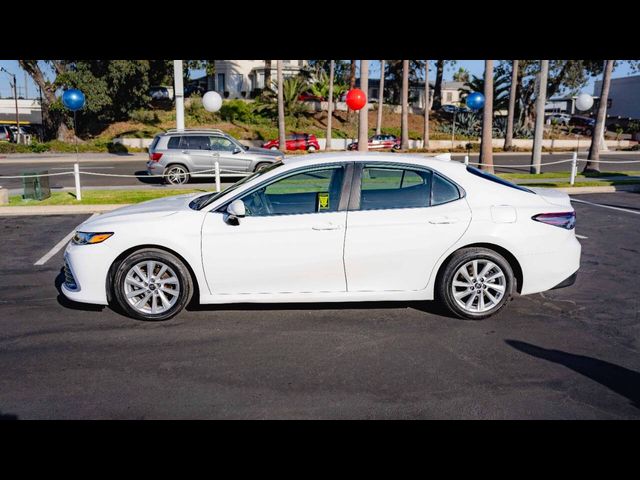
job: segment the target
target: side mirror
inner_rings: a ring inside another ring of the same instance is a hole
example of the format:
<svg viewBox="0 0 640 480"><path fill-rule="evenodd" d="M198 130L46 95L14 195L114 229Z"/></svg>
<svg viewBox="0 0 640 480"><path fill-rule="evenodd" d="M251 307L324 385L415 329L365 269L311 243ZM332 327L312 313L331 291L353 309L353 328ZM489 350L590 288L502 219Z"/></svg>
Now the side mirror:
<svg viewBox="0 0 640 480"><path fill-rule="evenodd" d="M235 225L239 225L239 218L245 217L246 213L246 209L244 204L242 200L235 200L227 206L227 214L229 215L228 220Z"/></svg>
<svg viewBox="0 0 640 480"><path fill-rule="evenodd" d="M233 150L233 154L236 154L241 152L243 150L238 147L235 147Z"/></svg>

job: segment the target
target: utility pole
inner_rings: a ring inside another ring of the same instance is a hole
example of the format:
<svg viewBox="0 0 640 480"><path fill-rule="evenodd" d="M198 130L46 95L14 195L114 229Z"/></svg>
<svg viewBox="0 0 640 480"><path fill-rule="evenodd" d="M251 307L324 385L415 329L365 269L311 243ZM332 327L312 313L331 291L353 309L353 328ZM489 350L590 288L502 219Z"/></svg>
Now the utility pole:
<svg viewBox="0 0 640 480"><path fill-rule="evenodd" d="M332 122L333 100L333 89L334 79L335 61L331 59L330 64L329 87L328 100L328 111L327 122L326 137L325 150L330 150L332 146Z"/></svg>
<svg viewBox="0 0 640 480"><path fill-rule="evenodd" d="M28 86L27 77L27 73L28 72L24 71L25 89L25 99L28 99Z"/></svg>
<svg viewBox="0 0 640 480"><path fill-rule="evenodd" d="M384 97L384 87L385 65L385 60L380 60L380 75L379 90L378 107L377 116L376 131L376 135L380 135L381 133L382 118Z"/></svg>
<svg viewBox="0 0 640 480"><path fill-rule="evenodd" d="M358 143L358 151L364 152L368 151L368 105L369 101L368 96L368 60L360 60L360 89L364 92L366 101L364 107L359 112Z"/></svg>
<svg viewBox="0 0 640 480"><path fill-rule="evenodd" d="M184 130L185 126L184 117L184 99L183 76L183 60L174 60L174 95L176 111L176 124L177 130Z"/></svg>
<svg viewBox="0 0 640 480"><path fill-rule="evenodd" d="M4 67L0 67L0 71L2 71L13 78L13 92L15 101L16 123L17 128L16 133L16 143L20 143L20 131L19 110L18 105L17 86L16 75L7 71Z"/></svg>
<svg viewBox="0 0 640 480"><path fill-rule="evenodd" d="M535 174L541 173L541 156L544 125L544 113L546 101L546 96L549 64L549 60L541 60L541 69L539 74L538 89L538 93L535 104L536 108L535 129L533 145L533 149L530 169L530 173Z"/></svg>

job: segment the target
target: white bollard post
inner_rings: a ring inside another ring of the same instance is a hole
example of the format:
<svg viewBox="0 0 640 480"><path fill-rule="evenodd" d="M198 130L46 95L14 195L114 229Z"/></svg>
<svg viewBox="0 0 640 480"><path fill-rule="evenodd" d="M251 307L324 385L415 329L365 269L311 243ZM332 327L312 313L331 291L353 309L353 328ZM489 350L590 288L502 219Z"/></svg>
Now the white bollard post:
<svg viewBox="0 0 640 480"><path fill-rule="evenodd" d="M468 166L469 164L469 156L467 155L465 155L464 160L464 164Z"/></svg>
<svg viewBox="0 0 640 480"><path fill-rule="evenodd" d="M74 172L75 182L76 198L77 202L82 200L81 189L80 178L79 165L78 163L74 163Z"/></svg>
<svg viewBox="0 0 640 480"><path fill-rule="evenodd" d="M217 160L214 165L215 171L216 192L220 192L221 190L220 172L219 163Z"/></svg>
<svg viewBox="0 0 640 480"><path fill-rule="evenodd" d="M570 178L570 185L574 185L575 181L575 177L577 172L577 152L573 152L571 167Z"/></svg>

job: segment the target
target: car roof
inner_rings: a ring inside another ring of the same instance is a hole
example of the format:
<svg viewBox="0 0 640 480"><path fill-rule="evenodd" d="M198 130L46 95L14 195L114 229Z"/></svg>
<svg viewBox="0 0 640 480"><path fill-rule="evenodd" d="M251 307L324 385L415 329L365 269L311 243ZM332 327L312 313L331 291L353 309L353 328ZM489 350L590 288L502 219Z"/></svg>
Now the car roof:
<svg viewBox="0 0 640 480"><path fill-rule="evenodd" d="M464 167L463 163L451 160L450 154L442 154L435 156L431 156L416 154L408 154L381 152L368 152L347 151L343 152L317 153L306 155L285 156L283 163L288 166L305 166L322 165L337 162L352 162L356 161L360 162L383 163L402 163L413 164L419 166L432 166L437 169L444 168L444 169L453 168Z"/></svg>

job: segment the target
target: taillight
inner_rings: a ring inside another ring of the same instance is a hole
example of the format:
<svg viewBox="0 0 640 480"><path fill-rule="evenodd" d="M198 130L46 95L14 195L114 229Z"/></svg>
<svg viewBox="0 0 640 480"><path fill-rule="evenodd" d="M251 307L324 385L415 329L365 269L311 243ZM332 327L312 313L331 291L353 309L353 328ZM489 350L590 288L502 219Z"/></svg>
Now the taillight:
<svg viewBox="0 0 640 480"><path fill-rule="evenodd" d="M163 154L161 153L150 153L149 156L150 160L153 161L159 161Z"/></svg>
<svg viewBox="0 0 640 480"><path fill-rule="evenodd" d="M532 217L532 220L551 225L563 228L570 230L574 228L576 223L576 217L575 210L571 212L548 213L537 214Z"/></svg>

